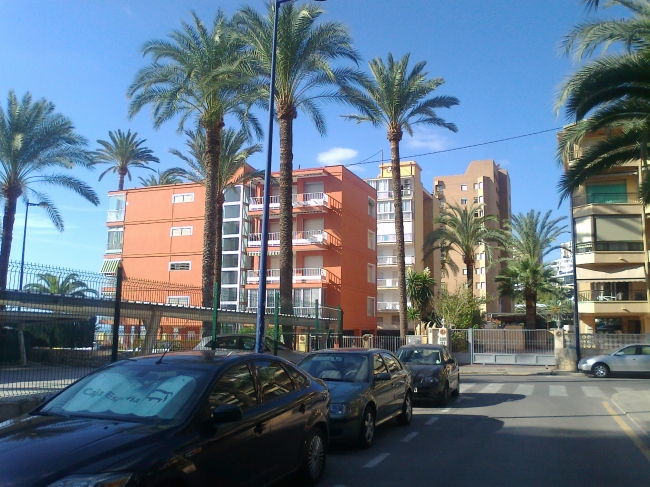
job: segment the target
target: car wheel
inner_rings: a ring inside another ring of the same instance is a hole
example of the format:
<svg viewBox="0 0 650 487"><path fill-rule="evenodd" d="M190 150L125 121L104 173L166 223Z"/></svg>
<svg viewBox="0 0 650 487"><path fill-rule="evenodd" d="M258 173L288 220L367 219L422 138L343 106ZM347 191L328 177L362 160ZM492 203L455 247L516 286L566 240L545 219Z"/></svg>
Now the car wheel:
<svg viewBox="0 0 650 487"><path fill-rule="evenodd" d="M454 397L458 397L460 393L460 376L459 374L457 381L457 385L456 389L450 394Z"/></svg>
<svg viewBox="0 0 650 487"><path fill-rule="evenodd" d="M447 406L449 401L449 384L450 383L446 382L444 387L442 396L440 400L440 406Z"/></svg>
<svg viewBox="0 0 650 487"><path fill-rule="evenodd" d="M359 435L359 445L363 448L367 448L371 447L374 439L375 425L375 412L371 407L367 407L364 411L362 418L362 422Z"/></svg>
<svg viewBox="0 0 650 487"><path fill-rule="evenodd" d="M326 441L324 432L320 428L316 427L309 434L306 441L306 450L301 469L301 476L305 485L314 485L318 483L322 477L324 472L326 461Z"/></svg>
<svg viewBox="0 0 650 487"><path fill-rule="evenodd" d="M398 424L405 426L410 424L412 419L413 409L413 402L411 393L407 391L402 408L402 411L397 417Z"/></svg>
<svg viewBox="0 0 650 487"><path fill-rule="evenodd" d="M606 364L602 363L596 363L592 368L592 372L595 377L600 378L605 378L609 376L610 374L610 370L608 366Z"/></svg>

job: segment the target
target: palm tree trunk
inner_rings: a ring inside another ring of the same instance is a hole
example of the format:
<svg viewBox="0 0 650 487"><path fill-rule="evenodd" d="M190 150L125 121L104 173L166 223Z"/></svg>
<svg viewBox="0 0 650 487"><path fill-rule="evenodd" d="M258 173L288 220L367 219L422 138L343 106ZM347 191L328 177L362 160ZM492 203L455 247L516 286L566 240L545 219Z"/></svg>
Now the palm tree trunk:
<svg viewBox="0 0 650 487"><path fill-rule="evenodd" d="M124 182L127 171L126 169L121 168L119 169L118 170L118 178L119 176L118 183L118 191L122 191L124 188Z"/></svg>
<svg viewBox="0 0 650 487"><path fill-rule="evenodd" d="M17 204L17 200L21 193L20 189L9 189L4 192L5 204L3 220L2 239L2 244L0 248L0 290L5 290L7 287L8 271L15 219Z"/></svg>
<svg viewBox="0 0 650 487"><path fill-rule="evenodd" d="M206 187L203 251L202 262L202 307L212 307L214 282L216 239L216 213L215 215L217 193L219 162L221 146L221 133L224 125L222 120L220 123L210 125L206 127L206 147L205 162L206 170L205 189ZM203 322L203 336L210 336L212 322Z"/></svg>
<svg viewBox="0 0 650 487"><path fill-rule="evenodd" d="M396 246L398 274L398 289L400 332L400 336L404 337L408 331L406 282L403 216L401 185L401 174L400 165L399 142L402 137L402 130L389 130L388 135L388 139L391 145L391 166L392 176L393 198L395 218Z"/></svg>
<svg viewBox="0 0 650 487"><path fill-rule="evenodd" d="M293 155L292 151L293 141L293 121L296 117L295 107L284 107L278 106L280 157L280 290L280 312L284 314L293 314L293 255L292 242L293 226L292 183ZM291 344L293 339L292 334L283 330L284 343Z"/></svg>
<svg viewBox="0 0 650 487"><path fill-rule="evenodd" d="M536 329L536 307L537 295L533 292L525 289L525 300L526 310L525 325L525 329Z"/></svg>
<svg viewBox="0 0 650 487"><path fill-rule="evenodd" d="M222 281L221 277L222 273L221 271L222 267L222 257L223 251L222 246L223 224L223 209L224 197L223 192L220 191L216 199L216 206L215 210L216 216L216 242L214 266L214 276L215 282L219 283L219 293L217 297L217 304L220 304L220 296L222 291L221 286ZM218 335L220 332L220 326L218 322L216 325L217 330L216 331Z"/></svg>
<svg viewBox="0 0 650 487"><path fill-rule="evenodd" d="M468 290L469 288L473 294L474 290L474 277L473 279L474 271L474 255L465 258L464 263L467 269L467 282Z"/></svg>

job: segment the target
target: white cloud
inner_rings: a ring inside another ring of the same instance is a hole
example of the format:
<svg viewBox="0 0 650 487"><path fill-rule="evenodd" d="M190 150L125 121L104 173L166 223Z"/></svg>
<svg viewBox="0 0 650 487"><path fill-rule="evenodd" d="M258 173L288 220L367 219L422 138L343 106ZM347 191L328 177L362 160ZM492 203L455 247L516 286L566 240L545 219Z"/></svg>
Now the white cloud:
<svg viewBox="0 0 650 487"><path fill-rule="evenodd" d="M319 153L317 157L317 161L323 165L328 166L335 165L339 165L356 157L358 153L355 149L335 147L327 151Z"/></svg>
<svg viewBox="0 0 650 487"><path fill-rule="evenodd" d="M431 131L427 130L421 130L416 132L415 132L413 137L407 139L406 142L407 147L414 149L425 149L431 151L438 151L450 148L449 141L447 138Z"/></svg>

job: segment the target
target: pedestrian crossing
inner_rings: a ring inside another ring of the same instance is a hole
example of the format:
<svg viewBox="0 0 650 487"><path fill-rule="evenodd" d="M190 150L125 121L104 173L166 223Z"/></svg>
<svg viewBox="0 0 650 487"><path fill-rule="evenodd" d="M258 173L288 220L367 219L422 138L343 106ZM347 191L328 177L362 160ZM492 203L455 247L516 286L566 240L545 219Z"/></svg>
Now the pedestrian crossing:
<svg viewBox="0 0 650 487"><path fill-rule="evenodd" d="M647 383L642 383L637 387L612 387L608 385L579 386L574 384L568 388L566 385L556 384L545 384L517 383L513 382L505 383L477 383L461 382L460 387L460 393L481 394L510 394L528 396L533 396L546 395L552 397L562 397L577 396L598 399L604 399L609 398L617 393L639 390L649 390Z"/></svg>

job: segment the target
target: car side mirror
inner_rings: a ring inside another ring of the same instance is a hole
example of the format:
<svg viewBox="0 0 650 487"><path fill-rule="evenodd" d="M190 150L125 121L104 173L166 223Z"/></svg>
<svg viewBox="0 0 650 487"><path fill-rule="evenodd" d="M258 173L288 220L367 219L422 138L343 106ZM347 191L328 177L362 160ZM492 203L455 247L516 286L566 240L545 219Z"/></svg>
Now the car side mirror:
<svg viewBox="0 0 650 487"><path fill-rule="evenodd" d="M213 423L220 424L240 421L243 417L242 411L238 406L234 405L222 405L215 408L212 414Z"/></svg>
<svg viewBox="0 0 650 487"><path fill-rule="evenodd" d="M375 380L378 381L386 381L391 379L391 377L389 373L383 372L385 373L379 373L375 375Z"/></svg>
<svg viewBox="0 0 650 487"><path fill-rule="evenodd" d="M455 364L455 360L452 358L453 359L449 359L445 362L448 364Z"/></svg>

